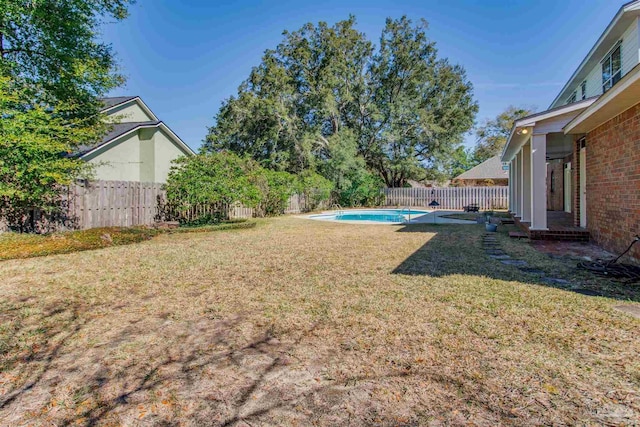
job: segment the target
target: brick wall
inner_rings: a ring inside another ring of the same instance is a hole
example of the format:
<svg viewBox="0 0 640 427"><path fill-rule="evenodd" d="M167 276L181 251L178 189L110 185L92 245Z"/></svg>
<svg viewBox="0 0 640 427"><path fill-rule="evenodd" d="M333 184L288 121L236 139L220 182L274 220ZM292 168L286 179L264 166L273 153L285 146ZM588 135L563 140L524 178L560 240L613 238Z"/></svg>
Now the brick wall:
<svg viewBox="0 0 640 427"><path fill-rule="evenodd" d="M635 235L640 233L640 104L639 104L590 132L586 138L586 156L587 226L594 241L607 249L616 253L621 252L629 245ZM631 254L640 263L640 244L636 244ZM576 176L579 183L579 164L576 164ZM579 160L578 152L574 152L574 159ZM576 215L579 221L579 210Z"/></svg>

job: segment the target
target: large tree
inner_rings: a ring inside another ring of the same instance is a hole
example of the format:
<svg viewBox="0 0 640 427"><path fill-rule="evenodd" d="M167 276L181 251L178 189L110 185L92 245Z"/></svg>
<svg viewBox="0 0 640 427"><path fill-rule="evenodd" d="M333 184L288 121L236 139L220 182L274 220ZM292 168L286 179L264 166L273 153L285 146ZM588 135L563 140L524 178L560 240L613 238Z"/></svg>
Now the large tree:
<svg viewBox="0 0 640 427"><path fill-rule="evenodd" d="M509 136L515 121L534 113L535 109L531 107L521 107L509 106L501 113L493 119L486 120L483 125L478 127L476 130L477 143L473 153L474 159L479 163L500 154Z"/></svg>
<svg viewBox="0 0 640 427"><path fill-rule="evenodd" d="M462 68L438 57L435 45L426 35L426 21L414 26L406 16L396 20L388 19L380 40L380 47L376 50L364 34L355 30L355 18L351 17L331 27L322 22L317 25L308 24L296 32L284 32L284 40L275 49L266 52L260 65L255 67L236 95L223 103L203 149L209 151L228 149L251 156L267 167L295 172L312 169L328 172L336 179L345 175L339 172L358 164L353 157L358 156L370 171L382 178L387 186L402 186L409 178L424 175L424 168L430 167L437 157L450 155L461 142L463 134L471 128L478 107L472 96L472 87ZM353 147L356 151L350 156L345 156Z"/></svg>
<svg viewBox="0 0 640 427"><path fill-rule="evenodd" d="M100 41L100 25L107 19L121 20L127 16L127 6L134 0L0 0L0 50L1 72L30 88L33 101L53 105L63 104L67 113L76 117L82 115L87 120L96 122L95 118L100 106L97 98L123 83L123 77L116 72L117 68L111 46Z"/></svg>
<svg viewBox="0 0 640 427"><path fill-rule="evenodd" d="M83 172L84 162L71 156L76 146L98 140L107 128L101 122L99 97L122 83L123 79L117 72L114 56L110 46L99 40L99 26L104 19L124 19L129 0L0 0L0 216L17 228L24 230L32 219L30 213L36 210L51 212L57 208L61 188Z"/></svg>

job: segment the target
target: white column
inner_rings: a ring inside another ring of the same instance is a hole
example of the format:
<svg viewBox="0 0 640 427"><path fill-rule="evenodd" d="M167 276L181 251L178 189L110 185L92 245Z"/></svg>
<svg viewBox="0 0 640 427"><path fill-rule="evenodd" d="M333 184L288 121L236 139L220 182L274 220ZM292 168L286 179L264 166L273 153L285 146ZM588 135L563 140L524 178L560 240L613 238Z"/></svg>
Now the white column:
<svg viewBox="0 0 640 427"><path fill-rule="evenodd" d="M522 164L522 151L520 150L516 156L516 170L517 168L516 177L517 182L516 191L516 198L517 216L522 219L522 195L523 187Z"/></svg>
<svg viewBox="0 0 640 427"><path fill-rule="evenodd" d="M546 154L546 134L537 135L533 134L531 145L530 173L533 184L531 195L531 203L532 217L530 229L539 230L547 230L547 202L546 179L547 175Z"/></svg>
<svg viewBox="0 0 640 427"><path fill-rule="evenodd" d="M523 178L522 209L521 222L531 222L531 191L532 187L531 164L531 144L529 140L522 148L522 174Z"/></svg>
<svg viewBox="0 0 640 427"><path fill-rule="evenodd" d="M509 212L514 212L514 205L513 203L514 195L513 182L514 184L513 173L513 160L509 162Z"/></svg>
<svg viewBox="0 0 640 427"><path fill-rule="evenodd" d="M508 181L508 211L511 212L513 207L512 202L512 171L510 162L509 161Z"/></svg>

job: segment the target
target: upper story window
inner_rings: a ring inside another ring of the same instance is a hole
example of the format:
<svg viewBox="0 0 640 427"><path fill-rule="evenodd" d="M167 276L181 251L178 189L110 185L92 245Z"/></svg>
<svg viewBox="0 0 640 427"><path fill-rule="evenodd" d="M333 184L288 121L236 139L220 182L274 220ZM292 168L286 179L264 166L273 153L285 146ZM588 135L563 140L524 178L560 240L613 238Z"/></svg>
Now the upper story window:
<svg viewBox="0 0 640 427"><path fill-rule="evenodd" d="M580 86L581 96L581 100L585 100L587 96L586 95L586 84L587 84L586 80L582 82Z"/></svg>
<svg viewBox="0 0 640 427"><path fill-rule="evenodd" d="M577 93L575 90L568 99L567 97L566 104L570 104L576 102L577 98Z"/></svg>
<svg viewBox="0 0 640 427"><path fill-rule="evenodd" d="M617 47L613 49L609 55L602 61L602 83L603 93L609 89L620 80L622 71L621 66L621 45L619 42Z"/></svg>

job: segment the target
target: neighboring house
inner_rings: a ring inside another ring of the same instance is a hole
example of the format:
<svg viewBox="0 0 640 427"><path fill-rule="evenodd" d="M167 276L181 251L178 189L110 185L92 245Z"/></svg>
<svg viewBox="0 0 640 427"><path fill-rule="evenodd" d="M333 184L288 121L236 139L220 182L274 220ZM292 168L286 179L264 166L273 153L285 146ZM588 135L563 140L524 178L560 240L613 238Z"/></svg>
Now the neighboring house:
<svg viewBox="0 0 640 427"><path fill-rule="evenodd" d="M503 166L499 156L494 156L481 163L456 177L452 181L453 185L474 187L483 186L508 186L509 171L503 169Z"/></svg>
<svg viewBox="0 0 640 427"><path fill-rule="evenodd" d="M439 181L435 180L426 180L422 181L408 180L407 183L410 188L426 188L439 187L441 188L450 186L450 180Z"/></svg>
<svg viewBox="0 0 640 427"><path fill-rule="evenodd" d="M195 154L165 123L164 125L138 96L105 98L102 100L105 106L103 112L107 114L107 120L113 123L112 128L102 140L90 145L80 147L77 154L81 158L95 165L95 180L110 180L165 183L173 160L181 156Z"/></svg>
<svg viewBox="0 0 640 427"><path fill-rule="evenodd" d="M510 163L510 209L533 238L590 238L610 251L622 252L640 231L640 0L624 4L547 110L516 121L500 160ZM636 245L630 255L640 261L640 245ZM575 36L581 36L579 26ZM562 210L547 212L549 208Z"/></svg>

